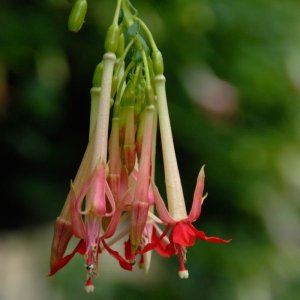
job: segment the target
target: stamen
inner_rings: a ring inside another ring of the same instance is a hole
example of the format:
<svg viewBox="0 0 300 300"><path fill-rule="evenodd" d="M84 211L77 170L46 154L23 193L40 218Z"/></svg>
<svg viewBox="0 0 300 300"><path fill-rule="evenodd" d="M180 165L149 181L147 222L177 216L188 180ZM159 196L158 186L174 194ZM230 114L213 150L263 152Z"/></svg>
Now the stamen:
<svg viewBox="0 0 300 300"><path fill-rule="evenodd" d="M188 270L185 268L185 264L184 263L186 259L186 252L185 248L181 247L178 250L178 254L180 269L178 272L179 277L182 279L187 279L189 276Z"/></svg>
<svg viewBox="0 0 300 300"><path fill-rule="evenodd" d="M148 213L148 217L150 217L154 222L159 224L163 224L162 220L156 216L150 211Z"/></svg>

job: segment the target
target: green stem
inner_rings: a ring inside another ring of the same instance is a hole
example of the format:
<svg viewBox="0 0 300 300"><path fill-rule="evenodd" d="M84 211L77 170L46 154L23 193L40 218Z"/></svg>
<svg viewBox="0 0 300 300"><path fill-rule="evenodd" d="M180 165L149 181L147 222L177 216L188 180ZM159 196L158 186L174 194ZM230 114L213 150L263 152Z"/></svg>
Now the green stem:
<svg viewBox="0 0 300 300"><path fill-rule="evenodd" d="M113 23L114 25L118 25L118 22L120 11L122 0L118 0L117 3L117 4L114 16Z"/></svg>
<svg viewBox="0 0 300 300"><path fill-rule="evenodd" d="M133 67L134 67L135 63L131 61L127 67L125 71L118 87L117 94L116 98L115 105L119 105L121 100L121 96L122 88L129 73Z"/></svg>
<svg viewBox="0 0 300 300"><path fill-rule="evenodd" d="M145 51L142 51L142 55L144 67L146 80L147 87L151 87L151 81L149 69L148 64L147 57Z"/></svg>
<svg viewBox="0 0 300 300"><path fill-rule="evenodd" d="M118 61L116 69L114 73L114 76L117 76L118 79L120 75L121 76L123 75L121 74L120 73L122 66L123 68L124 62L124 61L130 49L135 41L135 38L130 41L125 49L123 54ZM113 98L115 94L118 89L119 86L122 87L123 83L122 86L120 83L120 85L116 85L116 86L112 92L112 98Z"/></svg>
<svg viewBox="0 0 300 300"><path fill-rule="evenodd" d="M158 49L155 42L151 32L147 26L140 18L136 17L134 17L134 21L135 20L139 22L147 37L150 43L151 47L153 51L158 50Z"/></svg>
<svg viewBox="0 0 300 300"><path fill-rule="evenodd" d="M130 5L131 6L128 0L123 0L122 3L122 8L124 15L124 19L127 26L129 27L134 23L134 19L130 9Z"/></svg>

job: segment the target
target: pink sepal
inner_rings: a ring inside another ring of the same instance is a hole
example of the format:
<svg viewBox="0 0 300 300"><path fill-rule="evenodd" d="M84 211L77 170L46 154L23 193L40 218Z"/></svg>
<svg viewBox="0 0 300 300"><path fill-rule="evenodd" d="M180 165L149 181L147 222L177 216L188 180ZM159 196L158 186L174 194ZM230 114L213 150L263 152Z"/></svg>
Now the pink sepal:
<svg viewBox="0 0 300 300"><path fill-rule="evenodd" d="M52 276L67 264L69 263L69 262L74 256L77 253L84 255L86 251L85 243L83 239L81 239L75 249L69 254L65 256L53 267L51 269L47 276Z"/></svg>
<svg viewBox="0 0 300 300"><path fill-rule="evenodd" d="M152 180L152 185L151 183L154 198L156 206L157 211L160 218L164 224L168 224L172 225L176 224L176 222L169 213L161 196L159 192L157 187L153 181Z"/></svg>
<svg viewBox="0 0 300 300"><path fill-rule="evenodd" d="M188 216L187 221L192 222L196 221L199 217L201 212L202 200L203 193L204 187L205 174L204 171L204 166L203 166L200 171L198 176L197 181L196 187L194 193L192 207Z"/></svg>
<svg viewBox="0 0 300 300"><path fill-rule="evenodd" d="M77 237L81 239L83 239L85 235L85 228L84 224L82 220L82 216L81 215L76 208L76 197L72 183L71 182L70 197L70 215L72 227L73 234Z"/></svg>

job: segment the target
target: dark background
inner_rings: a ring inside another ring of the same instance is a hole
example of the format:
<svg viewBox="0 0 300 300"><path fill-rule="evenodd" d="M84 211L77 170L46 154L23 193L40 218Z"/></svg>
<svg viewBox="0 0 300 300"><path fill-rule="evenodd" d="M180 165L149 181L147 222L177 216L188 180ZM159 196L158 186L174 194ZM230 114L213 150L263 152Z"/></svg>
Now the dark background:
<svg viewBox="0 0 300 300"><path fill-rule="evenodd" d="M90 98L89 93L94 67L102 58L105 32L113 17L115 1L103 0L90 0L86 21L81 31L76 34L67 31L67 20L71 5L67 0L21 1L1 0L0 19L0 137L1 178L0 260L4 270L0 278L0 299L19 299L23 284L32 291L22 294L22 299L118 299L195 299L244 299L299 299L300 293L300 202L299 197L300 179L300 36L299 1L259 0L200 0L132 1L151 30L164 56L170 114L181 177L188 208L190 207L197 174L201 165L206 164L206 191L209 195L205 202L200 220L194 225L208 234L234 239L230 245L216 245L200 242L187 252L190 277L187 281L178 280L176 259L165 260L153 254L153 268L147 276L140 274L121 273L106 263L117 264L110 258L105 259L94 295L85 296L81 286L84 282L83 260L79 257L53 279L45 279L52 236L52 225L63 204L69 188L69 180L74 177L88 140ZM160 145L158 144L157 182L163 186Z"/></svg>

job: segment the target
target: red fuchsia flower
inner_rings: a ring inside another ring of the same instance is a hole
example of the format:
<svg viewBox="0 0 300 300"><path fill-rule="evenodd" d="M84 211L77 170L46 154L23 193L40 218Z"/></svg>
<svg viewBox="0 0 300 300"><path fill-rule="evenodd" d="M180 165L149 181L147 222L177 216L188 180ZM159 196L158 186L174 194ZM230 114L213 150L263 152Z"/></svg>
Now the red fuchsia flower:
<svg viewBox="0 0 300 300"><path fill-rule="evenodd" d="M207 237L203 231L199 231L191 224L198 219L200 215L203 198L202 198L204 186L204 168L201 168L197 181L192 207L188 216L187 214L176 157L168 111L165 87L165 78L162 73L156 75L155 82L157 97L160 130L162 145L167 197L169 212L167 209L161 197L157 188L154 183L152 184L157 211L163 223L167 224L172 228L169 237L170 242L167 246L160 244L161 250L165 251L165 255L178 255L180 265L179 274L179 278L188 278L188 272L185 267L184 263L186 259L186 248L194 245L196 239L204 240L212 242L223 243L227 243L231 240L225 240L215 237Z"/></svg>
<svg viewBox="0 0 300 300"><path fill-rule="evenodd" d="M217 243L228 243L232 240L226 240L216 237L207 237L203 231L199 231L191 224L199 218L201 211L201 207L204 199L203 195L204 183L204 168L202 167L198 176L196 187L194 194L192 207L190 213L186 218L179 220L173 218L168 211L162 199L156 186L153 184L153 189L156 206L159 216L163 223L170 225L171 230L169 236L169 244L167 244L163 241L158 239L154 240L154 243L157 242L157 246L155 246L155 250L162 255L168 257L168 256L177 255L179 259L180 267L179 274L180 278L188 278L188 272L185 267L184 263L186 259L186 247L190 247L194 245L196 239Z"/></svg>

